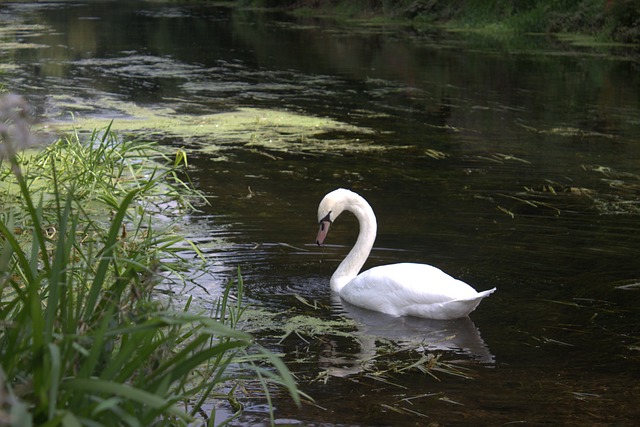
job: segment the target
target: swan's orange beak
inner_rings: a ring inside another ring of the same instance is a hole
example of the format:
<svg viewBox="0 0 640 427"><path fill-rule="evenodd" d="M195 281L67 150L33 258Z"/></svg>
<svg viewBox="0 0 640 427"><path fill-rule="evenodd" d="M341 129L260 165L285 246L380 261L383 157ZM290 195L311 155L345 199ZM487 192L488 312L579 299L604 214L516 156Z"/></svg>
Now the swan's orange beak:
<svg viewBox="0 0 640 427"><path fill-rule="evenodd" d="M327 220L323 220L321 221L320 222L320 226L316 241L317 245L322 245L328 233L331 222Z"/></svg>

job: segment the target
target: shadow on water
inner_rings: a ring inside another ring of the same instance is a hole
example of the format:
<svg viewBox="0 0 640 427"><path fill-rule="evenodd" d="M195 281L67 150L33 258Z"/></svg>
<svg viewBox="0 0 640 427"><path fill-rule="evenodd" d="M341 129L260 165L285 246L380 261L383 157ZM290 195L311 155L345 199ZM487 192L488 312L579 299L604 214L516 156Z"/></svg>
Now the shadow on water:
<svg viewBox="0 0 640 427"><path fill-rule="evenodd" d="M575 49L553 38L527 37L501 42L396 27L356 28L316 19L297 20L287 16L201 4L129 2L0 3L2 78L8 89L26 94L48 121L68 127L72 114L80 130L110 122L122 133L146 134L170 147L188 150L193 183L208 195L211 204L184 222L209 264L209 271L193 271L198 286L178 293L190 295L207 308L241 266L254 315L246 325L266 345L281 353L305 391L316 399L297 409L283 396L273 396L279 425L496 425L512 423L535 425L633 425L640 414L636 403L640 397L640 289L638 220L640 213L640 77L636 51ZM431 263L480 289L498 288L467 320L445 322L393 318L347 306L331 297L328 279L358 235L355 219L346 215L334 224L327 246L314 246L317 204L324 194L339 186L354 188L371 202L379 221L377 243L365 267L402 261ZM235 425L267 425L264 397L247 393L245 415Z"/></svg>
<svg viewBox="0 0 640 427"><path fill-rule="evenodd" d="M401 346L409 346L428 352L443 352L457 354L485 364L493 364L495 359L481 337L472 320L468 317L451 321L447 321L409 317L395 317L360 308L347 303L336 298L335 305L341 305L346 316L355 320L358 325L358 330L355 335L369 340L365 349L364 343L361 354L363 359L376 357L375 339L392 340Z"/></svg>

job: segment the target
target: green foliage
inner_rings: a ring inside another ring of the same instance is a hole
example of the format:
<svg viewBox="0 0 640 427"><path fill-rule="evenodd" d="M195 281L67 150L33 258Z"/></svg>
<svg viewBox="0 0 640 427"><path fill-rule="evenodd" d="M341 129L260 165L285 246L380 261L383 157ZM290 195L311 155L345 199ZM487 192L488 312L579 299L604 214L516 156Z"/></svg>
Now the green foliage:
<svg viewBox="0 0 640 427"><path fill-rule="evenodd" d="M347 18L365 18L380 21L380 17L397 20L399 18L412 21L416 25L431 25L435 22L444 23L449 27L491 33L579 33L592 35L602 39L633 43L640 43L640 4L635 0L547 0L527 2L523 1L517 2L506 0L487 1L481 0L453 0L449 1L427 0L363 0L351 1L337 0L329 2L305 1L290 0L277 3L280 7L286 4L309 15L314 8L322 13Z"/></svg>
<svg viewBox="0 0 640 427"><path fill-rule="evenodd" d="M120 426L185 425L193 422L203 403L219 398L236 402L226 389L246 377L260 382L268 399L270 383L285 386L297 402L299 397L294 380L278 357L256 345L250 335L236 328L242 313L242 279L228 286L214 313L200 315L189 312L189 303L181 311L162 304L152 290L168 273L178 277L188 264L179 255L184 248L184 239L174 232L174 220L181 211L192 209L191 202L202 197L179 178L184 154L180 152L173 163L154 144L120 140L108 130L94 133L84 143L78 135L62 138L40 152L29 155L15 153L20 144L9 145L15 133L11 124L3 137L6 160L1 164L0 274L0 425ZM229 295L233 287L238 301L232 304Z"/></svg>
<svg viewBox="0 0 640 427"><path fill-rule="evenodd" d="M640 43L640 3L635 0L616 0L614 1L608 1L606 9L607 29L613 39L631 43Z"/></svg>

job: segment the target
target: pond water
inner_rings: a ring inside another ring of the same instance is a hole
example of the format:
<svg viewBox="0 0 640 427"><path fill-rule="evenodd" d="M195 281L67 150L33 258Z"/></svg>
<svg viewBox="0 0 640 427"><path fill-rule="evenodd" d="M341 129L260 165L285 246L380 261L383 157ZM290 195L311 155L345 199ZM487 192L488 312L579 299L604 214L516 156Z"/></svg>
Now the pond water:
<svg viewBox="0 0 640 427"><path fill-rule="evenodd" d="M203 4L140 2L45 2L0 4L0 78L9 90L26 95L46 121L76 121L80 127L115 119L114 127L135 132L147 129L169 146L184 147L190 156L192 181L210 197L211 205L189 218L190 230L210 261L211 270L197 278L201 287L187 290L204 304L213 300L241 266L249 302L271 314L275 327L255 331L263 345L281 353L304 391L316 400L298 409L283 395L274 395L278 425L463 425L525 423L529 425L632 425L640 415L640 267L640 54L634 47L573 46L551 37L534 36L498 41L481 37L389 26L360 26ZM344 214L334 225L325 247L315 246L317 206L323 195L336 187L350 187L369 200L377 214L380 234L366 267L403 261L432 263L480 290L498 287L466 320L445 322L397 319L348 307L330 294L328 279L357 236L356 219ZM245 414L233 425L267 425L264 400L248 391ZM409 366L431 356L439 357L434 376Z"/></svg>

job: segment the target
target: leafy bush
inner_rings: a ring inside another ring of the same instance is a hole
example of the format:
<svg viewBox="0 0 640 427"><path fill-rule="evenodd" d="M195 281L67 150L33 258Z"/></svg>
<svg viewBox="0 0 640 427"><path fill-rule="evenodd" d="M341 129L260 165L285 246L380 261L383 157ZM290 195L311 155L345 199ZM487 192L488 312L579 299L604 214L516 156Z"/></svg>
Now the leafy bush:
<svg viewBox="0 0 640 427"><path fill-rule="evenodd" d="M183 152L172 163L155 144L120 140L108 130L93 133L85 142L76 134L59 139L45 149L29 154L17 154L20 149L33 145L27 104L21 98L11 95L0 99L0 156L0 201L3 207L0 218L0 425L93 426L119 426L186 425L193 422L203 403L219 397L237 402L227 390L243 378L260 382L268 399L270 382L285 386L297 402L299 397L293 378L278 357L255 344L251 336L237 329L237 323L243 311L241 276L237 282L237 303L231 304L229 296L233 286L229 286L212 314L191 314L188 303L183 309L174 309L154 296L153 288L169 274L180 278L188 263L178 255L184 250L184 238L173 232L174 220L181 211L192 209L191 201L201 196L180 179Z"/></svg>

